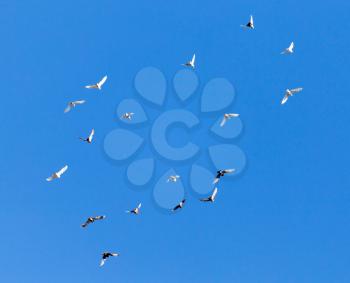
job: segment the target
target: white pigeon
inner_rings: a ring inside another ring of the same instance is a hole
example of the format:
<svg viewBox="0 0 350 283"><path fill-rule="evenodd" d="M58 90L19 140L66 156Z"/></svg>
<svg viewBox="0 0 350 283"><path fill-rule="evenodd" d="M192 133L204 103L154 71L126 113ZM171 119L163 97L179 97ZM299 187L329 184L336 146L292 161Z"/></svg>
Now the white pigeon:
<svg viewBox="0 0 350 283"><path fill-rule="evenodd" d="M291 43L288 48L284 49L281 53L282 54L292 54L294 51L294 42L291 42Z"/></svg>
<svg viewBox="0 0 350 283"><path fill-rule="evenodd" d="M179 209L182 209L186 201L186 199L183 199L182 201L175 206L172 210L173 212Z"/></svg>
<svg viewBox="0 0 350 283"><path fill-rule="evenodd" d="M181 65L185 66L190 67L193 69L195 68L195 54L194 54L191 60L192 61L189 61L184 64Z"/></svg>
<svg viewBox="0 0 350 283"><path fill-rule="evenodd" d="M68 165L65 166L57 172L54 173L49 177L45 179L49 182L55 179L57 179L61 178L62 175L67 171L68 167Z"/></svg>
<svg viewBox="0 0 350 283"><path fill-rule="evenodd" d="M293 89L288 89L285 91L285 95L282 100L281 103L282 105L286 103L289 97L294 95L294 94L302 91L304 89L302 88L297 88Z"/></svg>
<svg viewBox="0 0 350 283"><path fill-rule="evenodd" d="M127 210L126 212L132 214L138 215L140 213L141 203L139 203L137 207L131 210Z"/></svg>
<svg viewBox="0 0 350 283"><path fill-rule="evenodd" d="M115 257L120 255L117 253L105 252L103 253L102 254L102 258L100 262L100 267L101 267L105 264L106 260L110 257Z"/></svg>
<svg viewBox="0 0 350 283"><path fill-rule="evenodd" d="M92 140L95 132L94 129L92 129L89 136L86 138L84 138L80 137L80 139L90 144L91 142L92 144Z"/></svg>
<svg viewBox="0 0 350 283"><path fill-rule="evenodd" d="M93 89L97 89L101 90L103 85L106 81L107 80L107 76L104 76L98 83L91 85L84 86L86 87L84 88Z"/></svg>
<svg viewBox="0 0 350 283"><path fill-rule="evenodd" d="M219 189L215 188L210 196L206 198L202 199L200 199L200 201L205 202L214 202L217 194L218 190Z"/></svg>
<svg viewBox="0 0 350 283"><path fill-rule="evenodd" d="M181 177L178 175L172 175L168 177L167 182L177 182L177 180Z"/></svg>
<svg viewBox="0 0 350 283"><path fill-rule="evenodd" d="M121 119L125 119L130 120L132 119L132 116L136 113L131 112L128 112L124 113L121 117Z"/></svg>
<svg viewBox="0 0 350 283"><path fill-rule="evenodd" d="M255 28L254 26L254 22L253 17L251 14L249 22L245 25L241 25L241 27L250 29L254 29Z"/></svg>
<svg viewBox="0 0 350 283"><path fill-rule="evenodd" d="M227 121L228 120L235 117L239 117L240 116L239 114L231 113L228 113L224 114L224 116L222 122L220 123L220 127L223 127Z"/></svg>
<svg viewBox="0 0 350 283"><path fill-rule="evenodd" d="M69 112L70 110L76 107L76 105L84 104L85 102L85 100L76 100L78 101L69 102L69 103L65 109L64 112L65 113Z"/></svg>
<svg viewBox="0 0 350 283"><path fill-rule="evenodd" d="M217 174L213 182L213 184L215 184L219 182L220 178L224 176L225 174L232 173L236 171L235 169L225 169L217 171Z"/></svg>

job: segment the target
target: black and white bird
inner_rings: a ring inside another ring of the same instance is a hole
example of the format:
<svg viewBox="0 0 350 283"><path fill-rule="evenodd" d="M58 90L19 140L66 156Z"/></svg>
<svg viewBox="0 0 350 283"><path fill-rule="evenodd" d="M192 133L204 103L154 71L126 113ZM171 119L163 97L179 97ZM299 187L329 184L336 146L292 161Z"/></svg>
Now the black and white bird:
<svg viewBox="0 0 350 283"><path fill-rule="evenodd" d="M180 203L173 208L172 211L175 211L179 209L182 209L186 200L184 198Z"/></svg>
<svg viewBox="0 0 350 283"><path fill-rule="evenodd" d="M85 100L76 100L78 101L73 101L68 103L67 107L65 108L64 113L66 113L70 111L74 108L77 106L75 105L80 105L85 103Z"/></svg>
<svg viewBox="0 0 350 283"><path fill-rule="evenodd" d="M249 22L245 25L241 25L241 27L250 29L254 29L255 28L254 26L254 22L253 17L251 14Z"/></svg>
<svg viewBox="0 0 350 283"><path fill-rule="evenodd" d="M189 61L184 64L181 65L185 66L190 67L193 69L195 68L195 54L194 54L191 60L192 61Z"/></svg>
<svg viewBox="0 0 350 283"><path fill-rule="evenodd" d="M65 165L64 167L57 172L54 173L49 177L45 179L49 182L55 179L57 179L61 178L62 175L67 171L68 167L68 165Z"/></svg>
<svg viewBox="0 0 350 283"><path fill-rule="evenodd" d="M138 215L140 213L141 203L139 203L137 207L131 210L127 210L126 212L132 214Z"/></svg>
<svg viewBox="0 0 350 283"><path fill-rule="evenodd" d="M285 92L285 94L281 102L282 105L286 103L290 96L292 96L296 93L300 92L304 89L302 88L295 88L293 89L287 89Z"/></svg>
<svg viewBox="0 0 350 283"><path fill-rule="evenodd" d="M100 262L100 266L103 266L108 258L111 257L115 257L120 255L117 253L105 252L103 253L102 254L102 258Z"/></svg>
<svg viewBox="0 0 350 283"><path fill-rule="evenodd" d="M131 112L128 112L124 113L121 117L121 119L124 119L131 120L132 118L135 113Z"/></svg>
<svg viewBox="0 0 350 283"><path fill-rule="evenodd" d="M232 173L236 170L234 169L225 169L217 171L217 174L213 182L213 184L215 184L219 182L220 178L224 176L225 174Z"/></svg>
<svg viewBox="0 0 350 283"><path fill-rule="evenodd" d="M228 113L224 114L224 116L222 122L220 123L220 127L223 127L228 120L235 117L239 117L241 115L234 113Z"/></svg>
<svg viewBox="0 0 350 283"><path fill-rule="evenodd" d="M107 76L104 76L98 83L91 85L84 86L86 87L84 88L93 89L97 89L101 90L103 85L104 85L107 79Z"/></svg>
<svg viewBox="0 0 350 283"><path fill-rule="evenodd" d="M284 49L281 53L282 54L292 54L294 51L294 42L291 42L288 48Z"/></svg>
<svg viewBox="0 0 350 283"><path fill-rule="evenodd" d="M218 190L219 189L215 188L210 196L206 198L200 199L200 201L205 202L214 202L217 194Z"/></svg>
<svg viewBox="0 0 350 283"><path fill-rule="evenodd" d="M92 129L88 137L86 138L84 138L80 137L81 140L86 142L90 144L91 142L92 144L92 140L95 132L94 129Z"/></svg>
<svg viewBox="0 0 350 283"><path fill-rule="evenodd" d="M168 177L167 182L177 182L177 180L181 177L178 175L172 175Z"/></svg>
<svg viewBox="0 0 350 283"><path fill-rule="evenodd" d="M93 217L89 217L81 226L84 228L88 226L90 224L96 221L105 219L107 217L105 216L97 216Z"/></svg>

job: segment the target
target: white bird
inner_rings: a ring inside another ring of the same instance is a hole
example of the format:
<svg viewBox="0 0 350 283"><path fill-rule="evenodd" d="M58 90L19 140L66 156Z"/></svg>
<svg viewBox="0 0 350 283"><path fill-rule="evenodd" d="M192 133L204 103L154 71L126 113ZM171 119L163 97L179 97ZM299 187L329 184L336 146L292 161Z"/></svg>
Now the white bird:
<svg viewBox="0 0 350 283"><path fill-rule="evenodd" d="M55 179L57 179L61 178L62 175L67 171L68 167L68 165L65 165L64 167L57 172L54 173L49 177L45 179L49 182Z"/></svg>
<svg viewBox="0 0 350 283"><path fill-rule="evenodd" d="M285 94L281 102L282 105L286 103L289 97L294 95L294 94L302 91L304 89L302 88L296 88L294 89L287 89L285 92Z"/></svg>
<svg viewBox="0 0 350 283"><path fill-rule="evenodd" d="M131 120L133 115L136 113L131 112L128 112L124 113L121 117L121 119L126 119Z"/></svg>
<svg viewBox="0 0 350 283"><path fill-rule="evenodd" d="M206 198L202 199L200 199L200 201L205 202L214 202L217 194L218 190L219 189L215 188L210 196Z"/></svg>
<svg viewBox="0 0 350 283"><path fill-rule="evenodd" d="M175 211L179 209L182 209L186 200L184 198L180 203L173 208L172 211Z"/></svg>
<svg viewBox="0 0 350 283"><path fill-rule="evenodd" d="M223 127L228 120L235 117L239 117L240 116L239 114L231 113L227 113L226 115L225 113L222 121L220 124L220 127Z"/></svg>
<svg viewBox="0 0 350 283"><path fill-rule="evenodd" d="M97 89L101 90L103 85L106 81L107 80L107 76L104 76L98 83L91 85L84 86L86 87L84 88L93 89Z"/></svg>
<svg viewBox="0 0 350 283"><path fill-rule="evenodd" d="M184 64L181 65L185 66L190 67L193 69L195 68L195 54L194 54L191 60L192 61L189 61Z"/></svg>
<svg viewBox="0 0 350 283"><path fill-rule="evenodd" d="M223 169L225 170L221 170L217 171L217 174L213 182L213 184L215 184L219 182L220 178L224 176L224 175L228 173L232 173L235 172L235 169Z"/></svg>
<svg viewBox="0 0 350 283"><path fill-rule="evenodd" d="M284 49L281 53L282 54L292 54L294 51L294 42L291 42L291 43L288 48Z"/></svg>
<svg viewBox="0 0 350 283"><path fill-rule="evenodd" d="M254 22L253 17L251 14L249 22L245 25L241 25L241 27L250 29L254 29L255 28L254 26Z"/></svg>
<svg viewBox="0 0 350 283"><path fill-rule="evenodd" d="M132 214L138 215L140 213L141 203L139 203L137 207L131 210L127 210L126 212Z"/></svg>
<svg viewBox="0 0 350 283"><path fill-rule="evenodd" d="M89 217L81 226L84 228L88 226L90 224L98 220L102 220L106 218L106 216L98 216L94 217Z"/></svg>
<svg viewBox="0 0 350 283"><path fill-rule="evenodd" d="M89 136L86 138L84 138L80 137L80 139L90 144L91 142L92 144L92 140L95 132L94 129L92 129Z"/></svg>
<svg viewBox="0 0 350 283"><path fill-rule="evenodd" d="M172 175L168 177L167 182L177 182L177 180L181 177L178 175Z"/></svg>
<svg viewBox="0 0 350 283"><path fill-rule="evenodd" d="M115 257L120 255L117 253L105 252L103 253L102 254L102 258L100 263L100 267L104 265L106 261L109 257Z"/></svg>
<svg viewBox="0 0 350 283"><path fill-rule="evenodd" d="M85 102L85 100L76 100L78 101L69 102L69 103L65 109L64 112L65 113L69 112L70 110L76 107L76 105L84 104Z"/></svg>

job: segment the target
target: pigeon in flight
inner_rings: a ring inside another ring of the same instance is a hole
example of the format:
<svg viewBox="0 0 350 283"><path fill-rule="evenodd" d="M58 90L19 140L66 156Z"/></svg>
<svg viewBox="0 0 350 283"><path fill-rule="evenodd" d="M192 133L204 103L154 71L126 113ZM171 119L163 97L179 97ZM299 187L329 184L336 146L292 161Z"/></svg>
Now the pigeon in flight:
<svg viewBox="0 0 350 283"><path fill-rule="evenodd" d="M282 100L281 103L282 105L286 103L289 97L294 95L294 94L302 91L304 89L302 88L297 88L293 89L288 89L285 91L285 95Z"/></svg>
<svg viewBox="0 0 350 283"><path fill-rule="evenodd" d="M117 253L105 252L103 253L102 254L102 258L100 264L100 266L103 266L108 258L111 257L115 257L120 255Z"/></svg>
<svg viewBox="0 0 350 283"><path fill-rule="evenodd" d="M140 213L141 203L139 203L137 207L132 210L128 210L125 212L132 214L138 215Z"/></svg>
<svg viewBox="0 0 350 283"><path fill-rule="evenodd" d="M89 217L81 226L84 228L88 226L90 224L98 220L102 220L106 218L106 216L98 216L94 217Z"/></svg>
<svg viewBox="0 0 350 283"><path fill-rule="evenodd" d="M245 25L241 25L241 27L250 29L254 29L254 24L253 17L251 14L249 22Z"/></svg>
<svg viewBox="0 0 350 283"><path fill-rule="evenodd" d="M294 51L294 42L291 42L291 43L288 48L284 49L281 53L282 54L292 54Z"/></svg>
<svg viewBox="0 0 350 283"><path fill-rule="evenodd" d="M193 69L195 68L195 54L194 54L191 61L189 61L184 64L181 65L185 66L190 67Z"/></svg>
<svg viewBox="0 0 350 283"><path fill-rule="evenodd" d="M92 140L95 132L94 133L94 129L92 129L89 136L86 138L84 138L80 137L81 140L86 142L90 144L91 142L92 144Z"/></svg>
<svg viewBox="0 0 350 283"><path fill-rule="evenodd" d="M220 127L223 127L228 120L235 117L239 117L240 116L239 114L231 113L227 113L226 115L225 113L222 121L220 124Z"/></svg>
<svg viewBox="0 0 350 283"><path fill-rule="evenodd" d="M223 169L225 170L221 170L217 171L217 173L216 177L213 182L213 184L215 184L219 182L220 178L224 176L224 175L228 173L232 173L236 170L234 169Z"/></svg>
<svg viewBox="0 0 350 283"><path fill-rule="evenodd" d="M182 209L186 200L184 198L180 203L173 208L172 211L175 211L179 209Z"/></svg>
<svg viewBox="0 0 350 283"><path fill-rule="evenodd" d="M178 175L172 175L168 177L167 182L177 182L177 180L181 177Z"/></svg>
<svg viewBox="0 0 350 283"><path fill-rule="evenodd" d="M84 88L93 89L97 89L101 90L103 85L106 81L107 80L107 76L104 76L98 83L91 85L84 86L86 87Z"/></svg>
<svg viewBox="0 0 350 283"><path fill-rule="evenodd" d="M49 182L55 179L57 179L61 178L62 174L63 174L67 171L68 167L68 165L65 166L57 172L54 173L49 177L45 179Z"/></svg>
<svg viewBox="0 0 350 283"><path fill-rule="evenodd" d="M121 119L125 119L130 120L132 119L132 116L136 113L130 112L128 112L124 114L121 116Z"/></svg>
<svg viewBox="0 0 350 283"><path fill-rule="evenodd" d="M202 199L200 199L200 201L205 202L214 202L217 194L218 190L219 189L215 188L210 196L206 198Z"/></svg>
<svg viewBox="0 0 350 283"><path fill-rule="evenodd" d="M78 101L69 102L69 103L65 109L64 112L65 113L69 112L70 110L76 107L76 105L84 104L85 102L85 100L76 100Z"/></svg>

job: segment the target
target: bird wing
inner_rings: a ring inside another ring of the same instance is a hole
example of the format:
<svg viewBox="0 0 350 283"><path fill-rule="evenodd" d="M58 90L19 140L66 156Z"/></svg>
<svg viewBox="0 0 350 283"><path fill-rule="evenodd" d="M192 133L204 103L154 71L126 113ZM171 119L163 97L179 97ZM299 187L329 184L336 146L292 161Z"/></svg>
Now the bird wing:
<svg viewBox="0 0 350 283"><path fill-rule="evenodd" d="M297 93L301 91L302 91L303 88L294 88L296 89L291 89L290 91L292 94Z"/></svg>
<svg viewBox="0 0 350 283"><path fill-rule="evenodd" d="M191 64L194 65L195 61L195 54L194 54L191 61Z"/></svg>
<svg viewBox="0 0 350 283"><path fill-rule="evenodd" d="M214 191L213 191L211 196L213 200L214 200L217 194L218 190L215 186L215 188Z"/></svg>
<svg viewBox="0 0 350 283"><path fill-rule="evenodd" d="M137 208L140 209L142 204L140 202L139 205L138 204Z"/></svg>
<svg viewBox="0 0 350 283"><path fill-rule="evenodd" d="M240 115L241 114L232 113L228 113L230 114L226 114L230 117L239 117Z"/></svg>
<svg viewBox="0 0 350 283"><path fill-rule="evenodd" d="M202 199L198 199L203 202L208 202L209 200L209 198L204 198Z"/></svg>
<svg viewBox="0 0 350 283"><path fill-rule="evenodd" d="M291 42L290 46L289 47L290 50L293 50L294 46L294 42Z"/></svg>
<svg viewBox="0 0 350 283"><path fill-rule="evenodd" d="M75 104L81 104L85 103L85 100L78 100L73 102Z"/></svg>
<svg viewBox="0 0 350 283"><path fill-rule="evenodd" d="M68 165L65 165L62 169L57 172L57 175L60 176L67 171L68 167Z"/></svg>
<svg viewBox="0 0 350 283"><path fill-rule="evenodd" d="M228 118L224 117L221 122L220 125L220 127L223 127L225 124L227 119Z"/></svg>
<svg viewBox="0 0 350 283"><path fill-rule="evenodd" d="M175 211L180 208L181 208L180 204L179 204L173 208L173 211Z"/></svg>
<svg viewBox="0 0 350 283"><path fill-rule="evenodd" d="M226 169L222 171L224 171L224 173L231 173L235 171L235 169Z"/></svg>
<svg viewBox="0 0 350 283"><path fill-rule="evenodd" d="M254 25L253 16L251 14L250 18L250 22L253 26Z"/></svg>
<svg viewBox="0 0 350 283"><path fill-rule="evenodd" d="M102 259L100 263L100 267L104 265L106 260L104 259Z"/></svg>
<svg viewBox="0 0 350 283"><path fill-rule="evenodd" d="M106 82L107 78L107 76L105 76L100 80L101 81L96 84L100 87L102 87L102 85Z"/></svg>
<svg viewBox="0 0 350 283"><path fill-rule="evenodd" d="M47 178L46 177L46 181L50 182L51 181L54 179L54 175L51 176Z"/></svg>
<svg viewBox="0 0 350 283"><path fill-rule="evenodd" d="M217 184L219 182L220 178L218 178L218 177L214 179L213 184Z"/></svg>
<svg viewBox="0 0 350 283"><path fill-rule="evenodd" d="M92 129L90 135L89 134L89 138L91 141L93 137L95 132L94 129Z"/></svg>
<svg viewBox="0 0 350 283"><path fill-rule="evenodd" d="M89 85L85 86L85 88L90 89L94 89L98 88L96 84L94 85Z"/></svg>
<svg viewBox="0 0 350 283"><path fill-rule="evenodd" d="M81 226L84 228L88 226L89 222L90 221L85 221Z"/></svg>
<svg viewBox="0 0 350 283"><path fill-rule="evenodd" d="M67 107L65 108L64 113L65 113L69 112L72 108L71 104L69 103Z"/></svg>
<svg viewBox="0 0 350 283"><path fill-rule="evenodd" d="M93 218L95 219L93 220L101 220L105 218L105 216L97 216Z"/></svg>

